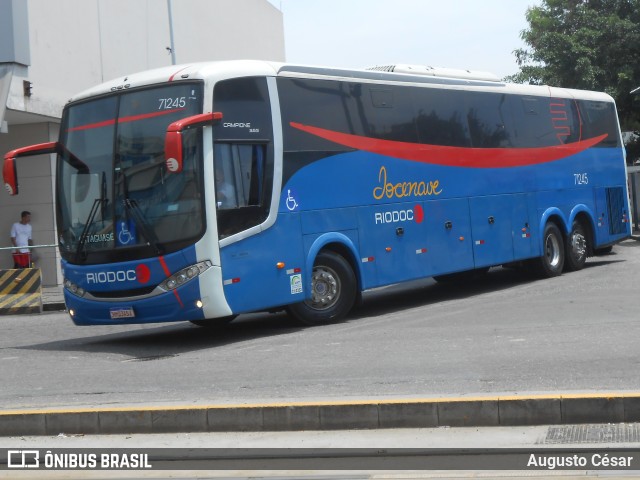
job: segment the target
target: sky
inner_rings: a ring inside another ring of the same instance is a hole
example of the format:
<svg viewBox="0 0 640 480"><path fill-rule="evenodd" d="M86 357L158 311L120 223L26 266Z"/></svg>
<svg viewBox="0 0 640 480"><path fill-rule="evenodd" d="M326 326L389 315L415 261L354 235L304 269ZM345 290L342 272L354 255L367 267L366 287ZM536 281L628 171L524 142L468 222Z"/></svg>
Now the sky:
<svg viewBox="0 0 640 480"><path fill-rule="evenodd" d="M525 17L527 7L540 4L540 0L268 0L283 12L286 55L286 62L315 65L359 68L400 63L475 70L490 72L502 77L516 73L518 69L513 51L524 46L519 33L528 27Z"/></svg>

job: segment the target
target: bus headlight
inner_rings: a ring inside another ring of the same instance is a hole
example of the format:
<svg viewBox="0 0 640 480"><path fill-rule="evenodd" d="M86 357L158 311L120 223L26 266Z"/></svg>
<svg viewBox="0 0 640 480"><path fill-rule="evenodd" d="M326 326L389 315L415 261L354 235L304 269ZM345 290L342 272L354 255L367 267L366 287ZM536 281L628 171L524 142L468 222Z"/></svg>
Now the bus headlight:
<svg viewBox="0 0 640 480"><path fill-rule="evenodd" d="M85 294L85 290L73 282L68 279L64 279L64 287L71 293L79 297L83 297Z"/></svg>
<svg viewBox="0 0 640 480"><path fill-rule="evenodd" d="M158 286L163 290L170 291L186 283L209 269L212 265L211 261L207 260L185 268L172 275Z"/></svg>

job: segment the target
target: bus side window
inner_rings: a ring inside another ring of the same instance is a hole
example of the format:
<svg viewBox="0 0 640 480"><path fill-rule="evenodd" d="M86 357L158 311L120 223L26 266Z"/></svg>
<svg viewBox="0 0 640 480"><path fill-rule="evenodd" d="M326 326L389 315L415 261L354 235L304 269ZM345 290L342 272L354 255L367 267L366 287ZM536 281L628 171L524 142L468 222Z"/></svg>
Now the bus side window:
<svg viewBox="0 0 640 480"><path fill-rule="evenodd" d="M253 144L238 144L216 144L215 153L215 172L216 200L218 208L225 209L252 206L261 206L263 198L265 161L265 145Z"/></svg>
<svg viewBox="0 0 640 480"><path fill-rule="evenodd" d="M415 125L417 129L420 143L435 145L466 147L471 147L471 140L467 118L466 93L462 92L448 91L429 88L420 88L411 90L415 114Z"/></svg>
<svg viewBox="0 0 640 480"><path fill-rule="evenodd" d="M558 131L554 127L554 123L551 114L551 106L549 97L540 97L512 95L509 100L512 104L512 110L514 121L514 129L512 141L516 148L535 148L540 147L555 146L559 144Z"/></svg>
<svg viewBox="0 0 640 480"><path fill-rule="evenodd" d="M597 101L579 100L578 105L583 123L583 138L592 138L600 135L607 134L607 136L603 141L596 145L596 147L620 147L620 137L616 130L617 121L615 108L613 103Z"/></svg>
<svg viewBox="0 0 640 480"><path fill-rule="evenodd" d="M266 172L267 144L229 143L215 143L214 152L214 166L216 205L218 212L218 227L220 238L234 234L259 224L265 220L268 214L270 198L269 191L266 185L270 180Z"/></svg>
<svg viewBox="0 0 640 480"><path fill-rule="evenodd" d="M217 144L215 148L214 167L214 172L216 203L217 208L222 209L236 208L238 206L237 197L237 193L235 187L234 160L234 156L237 157L237 147L232 144Z"/></svg>
<svg viewBox="0 0 640 480"><path fill-rule="evenodd" d="M480 148L500 148L509 147L513 146L512 135L513 130L511 126L513 122L507 100L507 96L503 94L484 93L468 97L468 111L467 118L473 147Z"/></svg>

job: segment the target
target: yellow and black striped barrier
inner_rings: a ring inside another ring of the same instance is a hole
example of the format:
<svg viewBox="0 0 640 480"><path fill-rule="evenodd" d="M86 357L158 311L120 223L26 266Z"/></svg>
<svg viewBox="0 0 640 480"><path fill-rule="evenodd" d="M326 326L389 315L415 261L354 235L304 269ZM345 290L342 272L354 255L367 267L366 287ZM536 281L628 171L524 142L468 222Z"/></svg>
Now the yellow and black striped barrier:
<svg viewBox="0 0 640 480"><path fill-rule="evenodd" d="M24 269L14 269L0 270L0 315L29 314L42 312L41 272L39 268L28 268Z"/></svg>

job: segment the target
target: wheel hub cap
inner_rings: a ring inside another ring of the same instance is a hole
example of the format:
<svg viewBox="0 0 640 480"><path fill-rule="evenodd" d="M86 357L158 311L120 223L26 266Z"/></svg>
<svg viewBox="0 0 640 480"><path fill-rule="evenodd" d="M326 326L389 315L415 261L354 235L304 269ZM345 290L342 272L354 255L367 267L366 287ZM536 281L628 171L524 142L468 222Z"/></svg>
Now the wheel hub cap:
<svg viewBox="0 0 640 480"><path fill-rule="evenodd" d="M339 277L332 269L323 266L314 268L312 279L312 293L311 300L306 302L310 307L316 309L324 309L329 308L335 304L338 299L340 288Z"/></svg>
<svg viewBox="0 0 640 480"><path fill-rule="evenodd" d="M579 258L583 257L586 253L587 244L586 239L582 234L577 233L572 236L572 249L576 257Z"/></svg>
<svg viewBox="0 0 640 480"><path fill-rule="evenodd" d="M557 238L552 235L548 235L546 243L546 256L550 265L555 267L559 264L560 260L560 249L561 247Z"/></svg>

